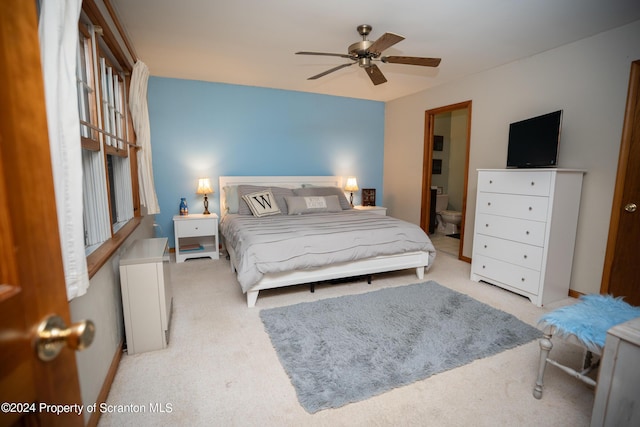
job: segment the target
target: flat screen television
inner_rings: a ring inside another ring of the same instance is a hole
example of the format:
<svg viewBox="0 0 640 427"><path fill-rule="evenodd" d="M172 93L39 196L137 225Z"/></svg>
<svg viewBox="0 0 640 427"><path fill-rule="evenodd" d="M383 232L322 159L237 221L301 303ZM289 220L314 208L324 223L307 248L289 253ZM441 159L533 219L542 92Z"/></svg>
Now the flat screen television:
<svg viewBox="0 0 640 427"><path fill-rule="evenodd" d="M548 167L556 167L557 165L562 118L562 109L554 112L520 121L516 122L510 124L509 133L507 163L507 168L525 168Z"/></svg>

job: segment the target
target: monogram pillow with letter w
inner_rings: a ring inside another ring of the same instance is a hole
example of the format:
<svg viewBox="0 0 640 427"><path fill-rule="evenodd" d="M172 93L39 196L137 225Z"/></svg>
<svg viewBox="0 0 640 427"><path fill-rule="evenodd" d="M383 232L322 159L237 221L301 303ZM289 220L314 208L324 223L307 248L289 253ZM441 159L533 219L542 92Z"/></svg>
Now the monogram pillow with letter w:
<svg viewBox="0 0 640 427"><path fill-rule="evenodd" d="M242 197L249 207L254 216L259 217L282 214L280 210L273 194L270 190L265 190L243 195Z"/></svg>

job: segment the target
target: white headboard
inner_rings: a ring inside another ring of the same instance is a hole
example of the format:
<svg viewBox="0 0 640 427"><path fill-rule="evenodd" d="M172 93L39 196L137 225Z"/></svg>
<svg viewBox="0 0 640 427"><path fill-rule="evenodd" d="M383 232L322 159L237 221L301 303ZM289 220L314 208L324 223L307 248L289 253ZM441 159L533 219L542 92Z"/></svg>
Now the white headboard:
<svg viewBox="0 0 640 427"><path fill-rule="evenodd" d="M250 185L269 186L289 188L300 188L305 184L309 184L315 186L326 186L343 188L343 176L219 176L219 203L221 216L226 215L226 207L224 193L224 186Z"/></svg>

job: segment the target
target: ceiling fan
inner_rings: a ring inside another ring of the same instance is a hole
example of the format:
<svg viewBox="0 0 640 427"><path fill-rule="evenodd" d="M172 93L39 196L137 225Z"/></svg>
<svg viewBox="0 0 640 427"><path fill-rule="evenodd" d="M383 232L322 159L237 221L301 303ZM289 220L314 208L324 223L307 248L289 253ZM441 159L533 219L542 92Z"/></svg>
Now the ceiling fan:
<svg viewBox="0 0 640 427"><path fill-rule="evenodd" d="M363 40L350 45L348 49L348 54L329 53L317 52L296 52L296 54L301 55L335 56L348 59L354 62L343 64L308 78L308 80L314 80L341 69L352 65L356 63L366 71L374 86L387 82L386 78L377 66L372 61L377 60L387 63L392 63L425 66L430 67L436 67L441 63L441 58L433 58L402 56L381 56L382 52L390 47L403 40L404 37L390 32L384 33L381 37L374 41L367 40L367 35L372 31L372 26L364 24L357 27L358 33L362 36Z"/></svg>

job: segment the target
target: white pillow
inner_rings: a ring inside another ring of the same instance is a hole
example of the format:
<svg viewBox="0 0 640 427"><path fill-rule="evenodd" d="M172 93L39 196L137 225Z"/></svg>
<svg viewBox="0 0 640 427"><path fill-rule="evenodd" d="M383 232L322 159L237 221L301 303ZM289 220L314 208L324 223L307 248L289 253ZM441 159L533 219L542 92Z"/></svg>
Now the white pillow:
<svg viewBox="0 0 640 427"><path fill-rule="evenodd" d="M254 216L258 217L282 214L277 204L274 196L270 190L264 190L244 195L242 197L249 207Z"/></svg>
<svg viewBox="0 0 640 427"><path fill-rule="evenodd" d="M227 213L234 214L238 213L239 205L238 190L238 186L226 186L223 188L225 200L225 204Z"/></svg>

